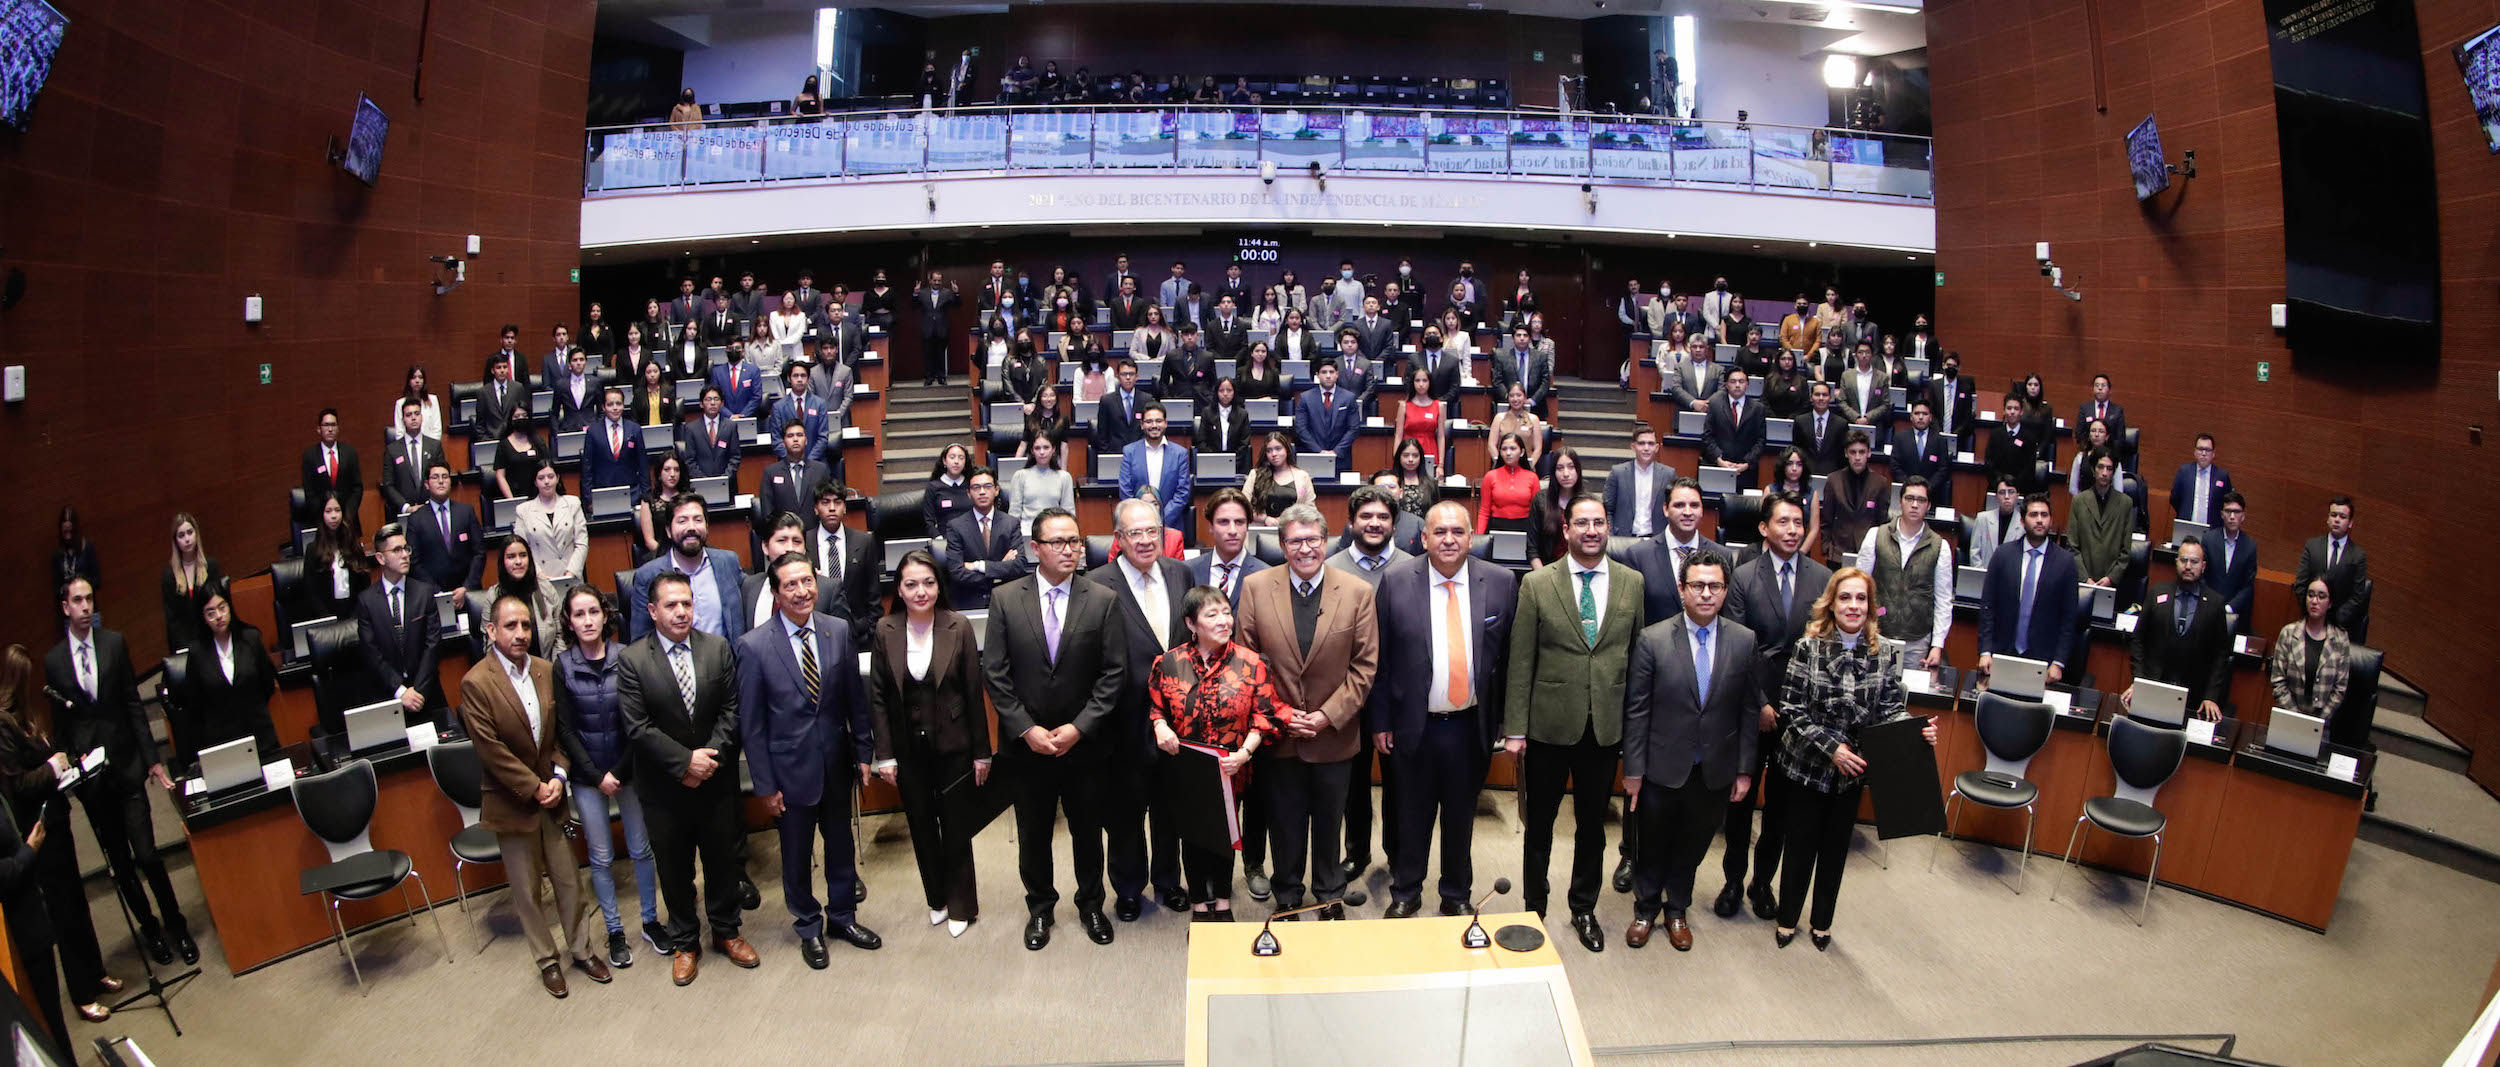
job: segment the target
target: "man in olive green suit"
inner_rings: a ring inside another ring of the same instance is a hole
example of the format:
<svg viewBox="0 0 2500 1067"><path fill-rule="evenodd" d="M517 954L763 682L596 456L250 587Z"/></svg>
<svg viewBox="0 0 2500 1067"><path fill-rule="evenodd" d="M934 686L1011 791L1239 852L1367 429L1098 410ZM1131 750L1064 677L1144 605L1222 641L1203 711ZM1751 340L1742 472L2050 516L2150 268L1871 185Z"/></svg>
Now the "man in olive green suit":
<svg viewBox="0 0 2500 1067"><path fill-rule="evenodd" d="M1577 938L1591 952L1603 951L1604 938L1594 916L1606 852L1604 828L1619 754L1629 651L1641 626L1644 587L1641 573L1607 559L1605 549L1609 528L1602 499L1586 494L1569 503L1565 523L1566 559L1532 572L1520 585L1512 633L1505 726L1505 747L1515 761L1525 757L1520 773L1526 808L1522 898L1540 916L1546 910L1553 827L1568 778L1577 820L1568 901Z"/></svg>
<svg viewBox="0 0 2500 1067"><path fill-rule="evenodd" d="M2078 557L2078 570L2084 581L2115 588L2131 564L2134 504L2131 498L2115 486L2116 461L2107 448L2092 449L2076 459L2093 475L2088 487L2072 499L2068 520L2068 537Z"/></svg>

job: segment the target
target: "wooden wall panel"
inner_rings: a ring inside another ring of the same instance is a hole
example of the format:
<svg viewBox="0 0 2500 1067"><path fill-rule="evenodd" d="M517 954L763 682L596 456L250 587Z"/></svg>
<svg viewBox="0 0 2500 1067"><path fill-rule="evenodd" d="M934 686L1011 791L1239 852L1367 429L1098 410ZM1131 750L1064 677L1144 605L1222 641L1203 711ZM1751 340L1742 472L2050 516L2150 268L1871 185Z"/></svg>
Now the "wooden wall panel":
<svg viewBox="0 0 2500 1067"><path fill-rule="evenodd" d="M317 6L191 0L54 0L72 22L28 134L0 133L0 266L25 270L27 297L0 315L0 361L27 366L30 399L0 411L0 443L17 504L0 536L0 639L41 649L58 640L47 572L56 508L76 504L101 551L107 624L126 631L142 664L163 653L158 590L173 513L198 514L211 549L229 575L265 568L286 535L283 504L319 408L342 408L345 440L370 457L379 449L383 414L409 362L426 363L438 394L455 378L471 378L503 321L545 325L575 315L581 134L594 6L589 0L439 0L431 5L431 41L419 41L417 4L395 0L330 0ZM360 92L372 96L392 121L379 183L368 190L325 163L325 138L346 136ZM428 256L456 252L473 232L485 242L462 290L436 298ZM267 321L244 325L243 299L263 296ZM422 102L414 79L421 47L426 68ZM257 384L261 363L272 364L273 384Z"/></svg>
<svg viewBox="0 0 2500 1067"><path fill-rule="evenodd" d="M2442 347L2435 367L2396 357L2296 365L2267 319L2283 292L2285 220L2263 10L2260 0L2097 0L2109 111L2094 110L2090 67L2071 66L2085 0L1940 0L1928 13L1937 136L1938 266L1950 283L1937 293L1939 336L1991 387L2037 368L2062 412L2071 412L2097 371L2111 372L2132 423L2145 429L2146 468L2163 484L2199 430L2220 436L2223 461L2249 496L2264 567L2291 571L2304 539L2322 532L2327 497L2345 492L2359 499L2358 540L2369 550L2377 588L2371 635L2397 671L2431 692L2431 720L2475 750L2474 777L2500 789L2500 714L2487 697L2500 682L2500 635L2481 609L2500 572L2484 532L2500 526L2500 466L2471 430L2500 430L2493 389L2500 358L2490 345L2500 313L2500 167L2475 124L2449 49L2500 19L2500 0L2416 0L2434 131L2445 289ZM2197 149L2201 175L2139 207L2133 196L2122 136L2149 112L2158 115L2169 156ZM2032 262L2032 243L2043 239L2087 298L2075 305L2049 291ZM2271 363L2271 382L2255 381L2259 361Z"/></svg>

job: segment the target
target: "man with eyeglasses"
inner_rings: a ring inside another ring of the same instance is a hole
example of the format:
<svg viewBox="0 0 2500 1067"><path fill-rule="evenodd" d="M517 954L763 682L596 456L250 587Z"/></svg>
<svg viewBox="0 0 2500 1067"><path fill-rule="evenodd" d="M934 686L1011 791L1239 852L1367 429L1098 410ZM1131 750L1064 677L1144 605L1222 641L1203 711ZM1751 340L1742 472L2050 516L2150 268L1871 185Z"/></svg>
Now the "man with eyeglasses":
<svg viewBox="0 0 2500 1067"><path fill-rule="evenodd" d="M1638 856L1634 919L1626 933L1626 943L1637 950L1649 943L1662 903L1669 944L1678 951L1689 951L1694 940L1687 918L1696 870L1727 807L1747 801L1760 759L1755 732L1746 728L1766 701L1756 672L1752 633L1741 625L1717 625L1728 588L1728 562L1716 553L1702 553L1685 564L1681 584L1682 615L1643 629L1629 657L1623 730L1624 774L1628 812L1642 823L1645 844Z"/></svg>
<svg viewBox="0 0 2500 1067"><path fill-rule="evenodd" d="M1589 952L1602 952L1605 938L1594 916L1603 870L1606 819L1622 736L1627 659L1639 626L1645 585L1640 573L1605 557L1609 528L1603 499L1583 494L1566 505L1566 562L1533 570L1520 584L1518 612L1511 634L1505 715L1505 749L1520 766L1526 805L1523 902L1542 917L1546 909L1553 828L1568 778L1575 809L1576 828L1567 901L1577 939Z"/></svg>
<svg viewBox="0 0 2500 1067"><path fill-rule="evenodd" d="M1122 660L1129 683L1121 688L1108 734L1101 740L1109 752L1102 810L1116 919L1132 923L1142 914L1144 893L1151 879L1162 907L1177 914L1187 910L1189 901L1182 891L1178 827L1157 810L1152 826L1151 859L1147 817L1157 753L1148 718L1148 692L1153 665L1164 652L1190 639L1181 605L1195 583L1186 563L1161 555L1165 529L1153 503L1135 498L1120 501L1115 509L1116 561L1088 572L1090 581L1115 596L1125 623L1126 639L1112 653Z"/></svg>
<svg viewBox="0 0 2500 1067"><path fill-rule="evenodd" d="M1090 939L1105 946L1113 941L1114 927L1102 910L1104 863L1099 780L1105 772L1117 705L1127 679L1125 657L1110 650L1127 646L1127 625L1116 594L1096 583L1074 580L1085 553L1078 519L1066 509L1049 508L1035 519L1036 570L994 591L981 660L1002 740L997 759L1022 789L1015 800L1020 874L1029 915L1023 945L1033 952L1048 946L1058 895L1052 873L1052 840L1060 812L1066 813L1075 871L1075 901L1080 922Z"/></svg>
<svg viewBox="0 0 2500 1067"><path fill-rule="evenodd" d="M988 606L994 587L1029 573L1031 567L1024 559L1025 539L1014 518L996 506L998 491L995 472L983 465L974 465L965 476L973 508L947 521L943 534L953 605L958 610L975 610Z"/></svg>
<svg viewBox="0 0 2500 1067"><path fill-rule="evenodd" d="M1747 901L1758 918L1773 919L1777 905L1770 886L1781 856L1784 787L1772 783L1778 775L1765 773L1770 753L1776 748L1777 726L1773 704L1786 676L1789 657L1809 618L1812 603L1828 585L1832 571L1801 552L1808 524L1803 500L1793 493L1777 492L1766 499L1759 531L1764 552L1735 570L1725 611L1729 620L1750 630L1758 664L1757 685L1765 697L1758 710L1758 736L1750 772L1761 786L1762 828L1759 843L1753 841L1753 804L1729 804L1722 829L1724 885L1712 908L1722 918L1735 917ZM1752 867L1752 880L1747 883L1748 859Z"/></svg>
<svg viewBox="0 0 2500 1067"><path fill-rule="evenodd" d="M2204 537L2208 563L2206 585L2222 602L2231 619L2231 630L2236 633L2246 633L2259 557L2259 543L2243 531L2248 509L2246 500L2240 493L2233 491L2222 494L2219 510L2222 524L2220 530Z"/></svg>

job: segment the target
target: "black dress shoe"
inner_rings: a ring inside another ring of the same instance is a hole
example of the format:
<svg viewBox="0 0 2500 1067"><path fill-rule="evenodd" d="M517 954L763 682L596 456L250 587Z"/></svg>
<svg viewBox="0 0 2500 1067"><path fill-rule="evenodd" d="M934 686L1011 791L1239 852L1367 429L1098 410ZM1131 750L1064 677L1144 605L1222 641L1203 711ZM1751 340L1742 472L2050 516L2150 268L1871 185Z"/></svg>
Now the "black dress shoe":
<svg viewBox="0 0 2500 1067"><path fill-rule="evenodd" d="M1712 909L1714 914L1722 918L1732 918L1738 915L1744 902L1741 888L1738 884L1731 882L1726 884L1715 900Z"/></svg>
<svg viewBox="0 0 2500 1067"><path fill-rule="evenodd" d="M856 948L873 951L881 947L882 939L878 934L854 921L849 923L836 922L828 923L826 930L830 935Z"/></svg>
<svg viewBox="0 0 2500 1067"><path fill-rule="evenodd" d="M762 902L761 895L754 883L750 880L742 877L739 882L740 908L744 911L751 911L759 909Z"/></svg>
<svg viewBox="0 0 2500 1067"><path fill-rule="evenodd" d="M828 963L828 953L824 938L820 936L801 937L800 946L803 959L809 968L819 970L827 969Z"/></svg>
<svg viewBox="0 0 2500 1067"><path fill-rule="evenodd" d="M855 879L854 904L863 903L868 899L868 889L864 881Z"/></svg>
<svg viewBox="0 0 2500 1067"><path fill-rule="evenodd" d="M1175 912L1183 912L1189 910L1190 904L1185 893L1178 889L1170 889L1160 894L1158 902L1164 910Z"/></svg>
<svg viewBox="0 0 2500 1067"><path fill-rule="evenodd" d="M1025 929L1024 946L1031 951L1039 951L1050 942L1052 920L1046 916L1033 916Z"/></svg>
<svg viewBox="0 0 2500 1067"><path fill-rule="evenodd" d="M1785 948L1792 944L1796 936L1796 931L1792 930L1783 932L1775 929L1775 943L1778 948Z"/></svg>
<svg viewBox="0 0 2500 1067"><path fill-rule="evenodd" d="M1633 887L1633 866L1631 857L1625 856L1620 859L1612 875L1612 888L1616 893L1629 893Z"/></svg>
<svg viewBox="0 0 2500 1067"><path fill-rule="evenodd" d="M1084 927L1089 938L1098 945L1109 945L1114 939L1114 928L1108 917L1099 909L1079 911L1080 924Z"/></svg>
<svg viewBox="0 0 2500 1067"><path fill-rule="evenodd" d="M1583 912L1572 915L1571 923L1579 941L1589 952L1602 952L1604 948L1604 935L1592 913Z"/></svg>
<svg viewBox="0 0 2500 1067"><path fill-rule="evenodd" d="M1143 899L1132 896L1120 896L1115 903L1114 913L1119 921L1124 923L1137 921L1143 911Z"/></svg>
<svg viewBox="0 0 2500 1067"><path fill-rule="evenodd" d="M1747 896L1755 916L1760 919L1771 920L1776 916L1776 902L1768 886L1758 883L1748 887Z"/></svg>
<svg viewBox="0 0 2500 1067"><path fill-rule="evenodd" d="M1827 933L1809 932L1809 938L1818 951L1827 951L1832 943L1832 936Z"/></svg>
<svg viewBox="0 0 2500 1067"><path fill-rule="evenodd" d="M1444 898L1439 905L1439 914L1445 917L1467 914L1468 908L1463 902Z"/></svg>
<svg viewBox="0 0 2500 1067"><path fill-rule="evenodd" d="M167 942L161 934L151 933L143 935L144 944L148 955L160 965L170 965L173 961L173 953Z"/></svg>
<svg viewBox="0 0 2500 1067"><path fill-rule="evenodd" d="M1420 910L1420 900L1393 900L1384 911L1385 918L1396 919L1415 917Z"/></svg>
<svg viewBox="0 0 2500 1067"><path fill-rule="evenodd" d="M1370 860L1366 858L1349 858L1343 861L1340 866L1346 882L1350 884L1357 882L1370 866Z"/></svg>
<svg viewBox="0 0 2500 1067"><path fill-rule="evenodd" d="M173 946L186 965L196 964L200 957L198 946L187 930L173 932Z"/></svg>

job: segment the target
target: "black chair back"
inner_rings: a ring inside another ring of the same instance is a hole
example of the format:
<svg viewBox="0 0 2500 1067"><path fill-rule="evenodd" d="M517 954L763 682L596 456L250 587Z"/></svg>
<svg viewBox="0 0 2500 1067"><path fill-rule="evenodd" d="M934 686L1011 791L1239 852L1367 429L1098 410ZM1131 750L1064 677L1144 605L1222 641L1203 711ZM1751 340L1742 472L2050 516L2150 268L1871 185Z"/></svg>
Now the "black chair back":
<svg viewBox="0 0 2500 1067"><path fill-rule="evenodd" d="M1737 494L1720 497L1717 541L1732 546L1749 545L1759 540L1759 528L1763 515L1763 497L1759 495Z"/></svg>
<svg viewBox="0 0 2500 1067"><path fill-rule="evenodd" d="M428 767L438 787L457 806L472 813L480 807L482 790L482 762L476 752L474 741L440 743L427 750Z"/></svg>
<svg viewBox="0 0 2500 1067"><path fill-rule="evenodd" d="M1628 567L1633 565L1628 557L1629 549L1644 539L1633 537L1610 535L1607 539L1605 551L1606 556L1614 562Z"/></svg>
<svg viewBox="0 0 2500 1067"><path fill-rule="evenodd" d="M334 862L370 851L369 829L378 799L378 784L371 761L359 758L326 772L297 778L292 785L293 798L302 822L324 843Z"/></svg>
<svg viewBox="0 0 2500 1067"><path fill-rule="evenodd" d="M2369 628L2369 614L2374 580L2365 578L2355 583L2351 596L2353 624L2347 628L2347 635L2357 655L2360 645L2367 643Z"/></svg>
<svg viewBox="0 0 2500 1067"><path fill-rule="evenodd" d="M270 570L276 624L279 632L275 637L283 643L289 633L291 622L297 610L303 606L305 561L299 556L278 559L272 562Z"/></svg>
<svg viewBox="0 0 2500 1067"><path fill-rule="evenodd" d="M163 659L160 686L160 698L170 710L180 703L182 695L186 692L187 670L187 657L178 652Z"/></svg>
<svg viewBox="0 0 2500 1067"><path fill-rule="evenodd" d="M1089 569L1108 565L1117 550L1115 535L1101 534L1085 535L1085 566Z"/></svg>
<svg viewBox="0 0 2500 1067"><path fill-rule="evenodd" d="M2021 763L2028 760L2044 747L2053 727L2055 710L2043 702L2018 700L1993 692L1982 692L1975 716L1976 727L1985 748L1994 759L2008 763Z"/></svg>
<svg viewBox="0 0 2500 1067"><path fill-rule="evenodd" d="M381 685L368 672L360 656L360 640L354 620L338 619L314 625L307 630L307 647L312 668L317 721L323 731L335 735L344 734L344 711L380 700L389 694L377 692Z"/></svg>
<svg viewBox="0 0 2500 1067"><path fill-rule="evenodd" d="M922 514L922 505L926 496L925 480L911 488L879 494L870 513L873 533L883 540L942 536L943 531L926 529Z"/></svg>
<svg viewBox="0 0 2500 1067"><path fill-rule="evenodd" d="M1472 536L1469 554L1475 558L1492 561L1491 553L1492 539L1491 534L1477 534Z"/></svg>
<svg viewBox="0 0 2500 1067"><path fill-rule="evenodd" d="M2169 780L2181 765L2186 748L2185 730L2153 726L2123 716L2112 720L2108 742L2109 758L2122 795L2131 790L2149 796Z"/></svg>
<svg viewBox="0 0 2500 1067"><path fill-rule="evenodd" d="M289 513L297 527L311 525L307 521L309 505L305 492L301 486L289 488Z"/></svg>
<svg viewBox="0 0 2500 1067"><path fill-rule="evenodd" d="M2375 749L2371 734L2383 670L2383 651L2358 644L2357 638L2350 648L2348 688L2345 697L2330 716L2328 742L2354 750L2371 751Z"/></svg>
<svg viewBox="0 0 2500 1067"><path fill-rule="evenodd" d="M1249 535L1247 547L1253 556L1269 566L1283 566L1286 561L1280 541L1273 535L1263 532Z"/></svg>

